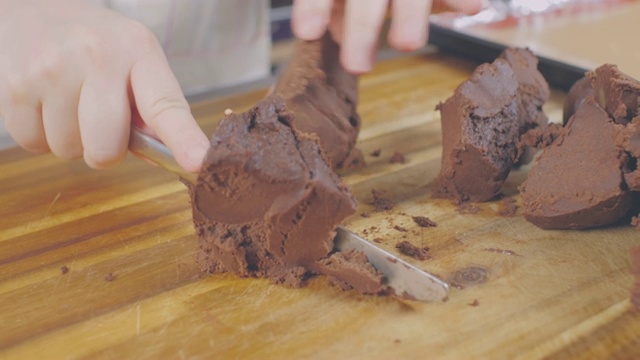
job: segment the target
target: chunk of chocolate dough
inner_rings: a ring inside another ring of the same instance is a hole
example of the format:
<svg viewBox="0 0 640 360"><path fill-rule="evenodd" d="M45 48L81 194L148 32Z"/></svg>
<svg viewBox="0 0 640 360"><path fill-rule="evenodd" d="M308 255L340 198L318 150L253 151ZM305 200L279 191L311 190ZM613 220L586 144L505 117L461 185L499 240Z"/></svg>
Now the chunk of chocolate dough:
<svg viewBox="0 0 640 360"><path fill-rule="evenodd" d="M534 164L521 188L522 212L527 220L544 229L578 229L596 227L610 224L619 220L628 213L632 206L633 196L626 186L623 172L628 159L624 152L616 143L616 139L625 127L615 123L593 98L587 97L568 122L566 132L545 149Z"/></svg>
<svg viewBox="0 0 640 360"><path fill-rule="evenodd" d="M520 135L531 129L545 128L548 123L548 119L542 108L549 98L550 94L549 86L543 76L538 70L538 59L529 49L517 48L508 48L498 57L506 60L510 65L515 75L518 85L519 108L518 115L518 121L520 125ZM523 165L529 163L533 158L537 150L532 147L525 147L516 164L517 165Z"/></svg>
<svg viewBox="0 0 640 360"><path fill-rule="evenodd" d="M520 133L520 125L518 121L518 110L521 104L518 94L518 81L509 63L503 59L497 59L491 64L483 64L477 67L470 78L456 88L453 95L435 108L441 112L443 150L440 173L436 181L435 196L450 198L459 202L468 201L478 202L490 200L499 194L501 187L516 159L518 151L516 146Z"/></svg>
<svg viewBox="0 0 640 360"><path fill-rule="evenodd" d="M200 251L197 258L203 270L209 272L230 271L242 277L266 277L277 283L300 287L309 276L324 272L358 290L367 293L381 293L382 275L367 263L366 257L353 255L343 256L333 253L335 228L343 219L355 212L356 203L350 191L328 165L315 136L297 130L290 125L296 121L296 114L288 110L281 96L270 96L245 113L229 115L223 119L214 135L196 184L190 187L194 221L199 240ZM340 258L332 263L326 259Z"/></svg>
<svg viewBox="0 0 640 360"><path fill-rule="evenodd" d="M616 65L605 64L586 74L591 81L595 98L600 106L613 118L616 123L625 125L636 119L640 120L640 81L637 80L621 72Z"/></svg>
<svg viewBox="0 0 640 360"><path fill-rule="evenodd" d="M640 191L640 172L638 168L640 156L640 81L633 78L621 72L615 65L605 64L586 74L591 82L594 94L600 106L604 108L616 123L626 125L616 140L616 145L625 150L630 159L624 171L625 182L628 188L633 191Z"/></svg>
<svg viewBox="0 0 640 360"><path fill-rule="evenodd" d="M364 165L364 158L360 150L355 145L361 123L361 119L356 111L358 100L358 77L346 71L339 63L339 47L328 34L316 41L299 41L295 46L292 58L277 81L274 92L283 96L288 108L296 114L295 127L303 132L316 134L325 153L333 169L356 167Z"/></svg>
<svg viewBox="0 0 640 360"><path fill-rule="evenodd" d="M568 93L564 103L563 110L563 125L566 125L571 116L576 112L580 105L584 102L587 97L594 97L594 92L590 77L585 76L580 79L573 84Z"/></svg>

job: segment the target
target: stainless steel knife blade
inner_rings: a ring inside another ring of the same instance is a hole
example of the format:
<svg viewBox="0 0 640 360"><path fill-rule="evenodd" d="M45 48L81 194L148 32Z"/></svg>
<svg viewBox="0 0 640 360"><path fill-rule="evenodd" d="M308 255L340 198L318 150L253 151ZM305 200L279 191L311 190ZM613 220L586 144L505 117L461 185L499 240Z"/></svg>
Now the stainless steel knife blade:
<svg viewBox="0 0 640 360"><path fill-rule="evenodd" d="M188 172L178 165L169 149L160 141L145 133L140 128L132 127L130 134L129 144L128 148L134 155L161 167L175 174L191 183L195 184L197 178L197 174Z"/></svg>
<svg viewBox="0 0 640 360"><path fill-rule="evenodd" d="M337 234L334 244L336 249L341 251L353 249L363 252L374 267L384 275L387 286L392 289L397 296L423 301L446 300L449 288L447 283L403 260L343 227L338 227ZM133 127L130 137L129 150L136 155L145 159L172 172L191 183L195 183L197 178L196 174L185 172L175 161L170 151L163 143L144 133L139 129Z"/></svg>
<svg viewBox="0 0 640 360"><path fill-rule="evenodd" d="M343 227L338 227L337 231L337 235L334 243L337 250L344 251L354 249L365 253L370 263L385 276L386 285L393 289L396 295L410 299L422 301L446 300L448 295L449 285L437 277L401 259L395 255L375 245L369 241L348 230Z"/></svg>

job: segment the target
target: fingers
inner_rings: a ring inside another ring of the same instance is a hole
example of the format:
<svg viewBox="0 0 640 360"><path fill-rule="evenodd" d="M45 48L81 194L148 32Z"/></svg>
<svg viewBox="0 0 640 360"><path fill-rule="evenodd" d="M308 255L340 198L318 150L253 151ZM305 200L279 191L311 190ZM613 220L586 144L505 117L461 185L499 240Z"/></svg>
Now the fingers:
<svg viewBox="0 0 640 360"><path fill-rule="evenodd" d="M41 115L41 107L39 102L31 104L11 104L11 109L7 106L3 107L3 112L0 116L4 119L6 129L17 144L26 150L35 153L45 153L49 151L44 129L42 124Z"/></svg>
<svg viewBox="0 0 640 360"><path fill-rule="evenodd" d="M374 61L378 38L387 8L390 0L295 0L293 9L292 24L295 36L305 40L312 40L320 38L324 33L328 26L334 39L341 44L341 62L348 71L355 73L362 73L371 70ZM428 17L431 10L432 0L391 0L393 17L389 34L389 42L392 47L402 51L413 51L425 45L428 37ZM436 0L456 10L471 13L478 12L484 4L484 0Z"/></svg>
<svg viewBox="0 0 640 360"><path fill-rule="evenodd" d="M466 14L474 14L478 12L483 8L485 0L440 0L440 2L445 4L454 10L460 11Z"/></svg>
<svg viewBox="0 0 640 360"><path fill-rule="evenodd" d="M373 65L378 37L388 4L388 0L348 0L345 6L345 13L344 32L342 41L341 60L344 67L349 71L355 73L361 73L370 71Z"/></svg>
<svg viewBox="0 0 640 360"><path fill-rule="evenodd" d="M44 129L42 125L42 120L40 94L35 91L28 86L26 78L18 74L14 71L8 71L0 76L0 116L4 121L6 129L17 144L26 150L35 153L44 153L49 151ZM6 62L3 67L7 66Z"/></svg>
<svg viewBox="0 0 640 360"><path fill-rule="evenodd" d="M19 145L29 151L38 153L51 151L57 156L67 159L77 158L82 155L82 149L78 124L78 100L82 79L78 64L61 61L49 51L44 50L35 63L30 60L15 59L11 62L5 62L2 67L8 68L7 73L12 74L3 78L0 87L0 108L4 108L5 122L10 133ZM23 64L26 69L18 67ZM57 66L62 63L66 66Z"/></svg>
<svg viewBox="0 0 640 360"><path fill-rule="evenodd" d="M315 40L320 38L325 32L329 23L333 0L295 0L293 4L292 15L292 29L294 34L299 38L305 40Z"/></svg>
<svg viewBox="0 0 640 360"><path fill-rule="evenodd" d="M331 18L330 22L329 27L330 32L333 39L336 43L341 44L344 32L344 18L345 4L345 0L338 0L333 2L333 6L331 12Z"/></svg>
<svg viewBox="0 0 640 360"><path fill-rule="evenodd" d="M80 136L80 129L78 121L78 109L81 85L77 84L69 88L62 87L56 91L55 90L43 100L42 109L42 117L43 127L46 134L47 142L51 152L60 157L66 159L74 159L83 156L83 148Z"/></svg>
<svg viewBox="0 0 640 360"><path fill-rule="evenodd" d="M413 51L425 45L428 37L428 17L432 4L431 0L407 0L397 1L392 1L392 12L393 16L390 31L388 36L390 45L400 51Z"/></svg>
<svg viewBox="0 0 640 360"><path fill-rule="evenodd" d="M171 150L176 161L186 170L192 172L198 172L209 146L208 140L192 116L189 105L183 95L178 82L172 72L159 45L141 57L133 66L130 76L130 84L139 114L145 122Z"/></svg>
<svg viewBox="0 0 640 360"><path fill-rule="evenodd" d="M126 79L118 77L110 77L108 72L94 72L85 79L81 89L78 110L80 136L82 141L84 160L90 167L98 169L105 168L118 163L125 157L128 149L130 122L130 112L127 94Z"/></svg>

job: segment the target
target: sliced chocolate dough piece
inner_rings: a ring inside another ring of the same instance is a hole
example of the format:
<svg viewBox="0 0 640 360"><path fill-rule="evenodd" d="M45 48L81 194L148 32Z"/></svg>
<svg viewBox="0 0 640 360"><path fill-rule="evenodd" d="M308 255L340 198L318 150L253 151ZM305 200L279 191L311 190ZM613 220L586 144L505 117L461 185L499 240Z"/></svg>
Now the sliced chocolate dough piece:
<svg viewBox="0 0 640 360"><path fill-rule="evenodd" d="M325 265L320 262L332 253L336 225L356 211L356 203L352 194L337 175L329 168L315 136L301 132L291 127L295 117L294 113L288 110L281 96L270 96L245 113L229 115L223 119L214 135L196 184L190 187L194 223L199 239L200 250L197 258L203 270L209 272L230 271L242 277L266 277L277 283L302 286L307 277L321 272ZM369 282L369 277L361 279L349 271L343 280L348 282L355 278ZM378 279L380 275L374 272L366 275ZM340 278L340 273L331 272L332 276Z"/></svg>
<svg viewBox="0 0 640 360"><path fill-rule="evenodd" d="M587 76L579 81L572 87L566 100L564 112L566 117L589 96L593 96L597 101L617 123L625 125L624 129L618 133L615 144L628 153L629 159L628 165L624 172L624 177L627 187L634 191L640 191L639 184L638 160L640 153L640 82L622 73L615 65L605 64L592 71L587 73Z"/></svg>
<svg viewBox="0 0 640 360"><path fill-rule="evenodd" d="M508 48L498 57L507 61L511 67L518 83L518 94L519 102L518 121L520 125L520 135L531 129L540 128L545 128L548 123L548 119L542 108L549 98L550 94L549 86L543 76L538 70L538 59L529 49L517 48ZM537 150L531 147L524 147L516 164L517 166L529 163L533 158Z"/></svg>
<svg viewBox="0 0 640 360"><path fill-rule="evenodd" d="M625 181L628 188L633 191L640 192L640 118L636 118L633 122L627 124L625 128L619 133L616 144L618 146L626 152L630 158L627 166L624 170ZM640 204L638 204L638 208L640 209Z"/></svg>
<svg viewBox="0 0 640 360"><path fill-rule="evenodd" d="M624 125L634 120L640 118L640 81L637 80L621 72L616 65L609 64L605 64L586 74L591 81L594 90L594 96L600 106L613 118L616 123Z"/></svg>
<svg viewBox="0 0 640 360"><path fill-rule="evenodd" d="M629 190L633 191L640 192L640 168L629 172L625 172L624 175L625 182Z"/></svg>
<svg viewBox="0 0 640 360"><path fill-rule="evenodd" d="M590 77L584 76L573 84L568 93L565 99L563 109L563 125L566 125L571 116L575 113L580 105L584 102L587 97L594 97L594 92Z"/></svg>
<svg viewBox="0 0 640 360"><path fill-rule="evenodd" d="M628 159L623 150L616 146L615 139L624 127L615 123L593 98L587 98L568 122L566 132L555 140L552 145L545 148L530 170L526 180L521 187L522 212L526 220L544 229L579 229L596 227L615 223L628 213L632 205L632 193L628 191L624 180L623 171Z"/></svg>
<svg viewBox="0 0 640 360"><path fill-rule="evenodd" d="M521 135L518 145L520 147L527 146L538 149L542 149L550 145L559 137L563 136L566 132L566 128L556 123L551 123L546 126L532 129Z"/></svg>
<svg viewBox="0 0 640 360"><path fill-rule="evenodd" d="M319 271L328 276L333 284L344 290L354 289L362 293L375 295L384 294L388 291L383 284L384 278L382 274L373 267L364 253L353 250L349 250L344 252L337 252L324 259L320 260L319 265Z"/></svg>
<svg viewBox="0 0 640 360"><path fill-rule="evenodd" d="M639 118L630 123L626 125L625 129L621 132L616 140L616 144L622 148L629 153L629 155L635 158L640 158L640 118Z"/></svg>
<svg viewBox="0 0 640 360"><path fill-rule="evenodd" d="M348 72L339 63L339 47L327 33L322 39L314 41L300 41L296 43L292 58L277 81L274 92L283 96L288 108L296 114L295 126L298 130L317 135L333 169L356 167L364 165L364 156L355 146L361 124L361 120L356 110L358 99L358 77Z"/></svg>
<svg viewBox="0 0 640 360"><path fill-rule="evenodd" d="M459 202L469 201L476 202L488 201L498 195L501 187L516 159L518 150L516 145L520 134L520 125L517 120L520 103L518 96L518 82L508 62L503 59L498 59L493 63L478 66L469 79L458 86L452 96L436 107L441 115L443 150L440 173L436 181L437 187L434 191L434 195L449 198Z"/></svg>

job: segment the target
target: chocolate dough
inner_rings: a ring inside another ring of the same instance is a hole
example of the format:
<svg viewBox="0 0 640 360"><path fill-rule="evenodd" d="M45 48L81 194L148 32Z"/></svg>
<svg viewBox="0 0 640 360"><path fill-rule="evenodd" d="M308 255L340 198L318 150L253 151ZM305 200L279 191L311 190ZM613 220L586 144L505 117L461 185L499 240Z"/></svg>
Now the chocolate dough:
<svg viewBox="0 0 640 360"><path fill-rule="evenodd" d="M405 240L397 243L395 247L403 254L414 258L418 260L428 260L432 258L429 252L429 247L427 246L420 248Z"/></svg>
<svg viewBox="0 0 640 360"><path fill-rule="evenodd" d="M615 144L624 150L630 158L624 174L626 184L629 190L640 192L640 117L636 117L631 123L627 124L624 130L619 135Z"/></svg>
<svg viewBox="0 0 640 360"><path fill-rule="evenodd" d="M634 206L635 192L640 191L640 171L637 166L640 155L640 82L620 72L615 65L606 64L588 73L572 87L565 101L564 117L569 118L564 131L557 131L548 138L553 140L552 145L544 150L538 161L532 168L521 189L525 218L543 228L587 228L611 224L623 218Z"/></svg>
<svg viewBox="0 0 640 360"><path fill-rule="evenodd" d="M495 198L508 175L511 168L528 163L533 159L536 151L535 147L540 147L544 141L555 133L555 129L550 129L543 107L550 95L549 85L537 68L538 59L529 49L508 48L491 64L483 64L476 68L470 78L459 86L451 97L437 107L441 114L443 145L442 165L434 195L453 199L458 202L470 201L475 202L487 201ZM521 139L527 132L529 139Z"/></svg>
<svg viewBox="0 0 640 360"><path fill-rule="evenodd" d="M320 260L318 269L322 273L328 276L331 282L344 290L354 289L362 293L369 294L376 294L381 293L382 276L377 271L369 262L365 254L354 250L334 253L328 257Z"/></svg>
<svg viewBox="0 0 640 360"><path fill-rule="evenodd" d="M620 133L617 139L617 145L621 147L626 151L632 156L636 158L640 158L640 118L638 118L627 125L624 130Z"/></svg>
<svg viewBox="0 0 640 360"><path fill-rule="evenodd" d="M515 48L508 48L498 57L506 60L510 65L515 75L518 85L518 94L519 102L518 121L520 125L520 135L531 129L547 127L548 119L543 111L543 107L549 98L550 94L549 86L543 76L538 70L538 59L529 49ZM527 146L518 160L516 165L521 165L529 163L535 155L536 149Z"/></svg>
<svg viewBox="0 0 640 360"><path fill-rule="evenodd" d="M332 254L336 226L346 217L356 212L356 203L350 191L329 167L324 157L316 136L296 130L291 125L297 121L297 114L288 110L281 96L270 96L244 114L230 114L223 119L214 135L196 184L190 187L194 221L199 239L200 251L197 257L202 269L209 272L230 271L242 277L267 277L278 283L301 287L307 277L319 273L326 272L355 288L368 293L381 293L382 275L366 262L366 257L352 255L348 256ZM328 267L327 260L336 258L342 259Z"/></svg>
<svg viewBox="0 0 640 360"><path fill-rule="evenodd" d="M587 75L591 81L594 90L594 96L601 107L613 118L616 123L624 125L636 119L640 119L640 82L619 71L616 65L605 64L592 71L588 72Z"/></svg>
<svg viewBox="0 0 640 360"><path fill-rule="evenodd" d="M566 134L555 139L552 145L546 148L531 169L525 182L521 187L522 213L527 220L544 229L577 229L601 226L616 222L629 212L632 205L632 195L626 188L623 174L626 158L623 150L616 146L615 140L623 126L615 123L593 98L588 97L569 121Z"/></svg>
<svg viewBox="0 0 640 360"><path fill-rule="evenodd" d="M586 76L576 82L570 90L565 100L563 112L563 120L565 125L586 97L590 96L594 97L602 108L619 124L626 124L631 122L635 118L640 119L640 82L621 72L616 65L609 64L605 64L592 71L588 72Z"/></svg>
<svg viewBox="0 0 640 360"><path fill-rule="evenodd" d="M505 59L511 67L518 83L518 96L519 96L522 110L519 115L521 126L525 131L529 129L546 125L548 120L542 109L550 95L549 85L537 68L538 64L538 59L529 49L513 48L508 48L501 54L499 58Z"/></svg>
<svg viewBox="0 0 640 360"><path fill-rule="evenodd" d="M451 198L459 202L468 201L478 202L490 200L497 195L512 166L517 155L516 145L520 132L520 125L517 120L518 116L518 109L521 104L518 94L518 81L509 63L503 59L497 59L491 64L483 64L477 67L469 79L458 86L452 96L435 108L441 112L443 151L441 169L437 182L438 187L433 195Z"/></svg>
<svg viewBox="0 0 640 360"><path fill-rule="evenodd" d="M321 147L325 151L332 168L336 169L363 166L365 161L360 150L355 148L356 139L362 122L356 110L358 99L358 77L346 71L339 63L339 47L328 33L322 39L315 41L300 41L296 43L292 59L281 75L273 91L283 96L288 108L296 114L295 127L303 132L317 134Z"/></svg>
<svg viewBox="0 0 640 360"><path fill-rule="evenodd" d="M590 78L586 76L577 81L570 89L565 100L563 110L563 125L566 125L571 116L576 112L579 106L583 103L585 99L589 96L593 97L594 93Z"/></svg>

